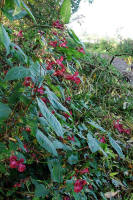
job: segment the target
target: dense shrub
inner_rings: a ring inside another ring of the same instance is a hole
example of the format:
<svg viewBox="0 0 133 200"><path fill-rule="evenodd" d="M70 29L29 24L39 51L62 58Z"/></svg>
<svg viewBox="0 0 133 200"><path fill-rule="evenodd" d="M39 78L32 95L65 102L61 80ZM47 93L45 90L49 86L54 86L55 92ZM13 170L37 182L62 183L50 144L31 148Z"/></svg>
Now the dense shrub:
<svg viewBox="0 0 133 200"><path fill-rule="evenodd" d="M93 56L86 54L84 45L77 37L73 31L67 29L61 20L57 19L52 21L51 27L39 29L34 27L32 32L25 27L15 30L1 24L0 29L1 53L0 95L0 162L0 194L1 199L54 199L62 200L77 199L105 199L111 196L115 199L122 199L128 197L129 193L132 189L132 153L131 146L129 141L133 127L131 123L133 119L130 113L133 109L132 99L132 89L129 85L123 84L122 78L115 69L111 69L107 61L97 56ZM122 107L126 104L126 109Z"/></svg>

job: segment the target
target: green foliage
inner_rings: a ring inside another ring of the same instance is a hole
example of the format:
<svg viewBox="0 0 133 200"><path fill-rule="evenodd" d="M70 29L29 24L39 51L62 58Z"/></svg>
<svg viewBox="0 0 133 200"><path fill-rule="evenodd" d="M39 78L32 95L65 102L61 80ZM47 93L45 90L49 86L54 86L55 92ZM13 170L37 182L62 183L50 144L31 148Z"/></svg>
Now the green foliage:
<svg viewBox="0 0 133 200"><path fill-rule="evenodd" d="M9 116L11 112L11 110L8 105L1 103L0 104L0 121L3 120L7 119Z"/></svg>
<svg viewBox="0 0 133 200"><path fill-rule="evenodd" d="M106 199L106 195L111 191L120 191L110 198L117 199L125 199L132 196L127 189L132 187L132 161L133 155L130 141L132 141L131 134L127 134L129 130L133 131L131 114L133 110L132 97L132 89L129 84L126 84L118 72L110 65L108 61L99 56L95 56L84 52L85 48L83 44L72 30L67 30L64 24L58 21L58 17L61 9L68 9L70 15L70 5L65 5L66 1L62 4L60 9L60 0L54 5L55 1L42 1L41 8L38 8L39 1L30 0L27 5L30 5L36 14L45 11L46 16L50 15L48 19L42 20L41 16L36 21L43 25L42 28L37 25L33 26L33 22L24 18L17 27L17 25L7 28L7 21L2 21L0 36L1 49L0 58L0 114L0 177L2 181L0 183L0 194L1 200L8 199L63 199L67 198L74 199ZM25 10L34 19L33 15L27 6L22 1L14 0L16 6ZM5 12L14 8L10 1L7 1ZM114 126L114 122L119 119L121 120L117 126L122 129L122 133ZM68 21L68 13L63 13L64 19ZM49 11L48 4L53 5L53 10ZM123 110L123 104L127 101L127 107ZM44 8L42 4L48 5ZM56 22L57 27L53 26ZM43 24L45 22L49 24ZM76 186L78 186L78 192Z"/></svg>
<svg viewBox="0 0 133 200"><path fill-rule="evenodd" d="M62 20L64 24L68 24L71 16L71 0L64 0L61 6L60 10L61 20Z"/></svg>

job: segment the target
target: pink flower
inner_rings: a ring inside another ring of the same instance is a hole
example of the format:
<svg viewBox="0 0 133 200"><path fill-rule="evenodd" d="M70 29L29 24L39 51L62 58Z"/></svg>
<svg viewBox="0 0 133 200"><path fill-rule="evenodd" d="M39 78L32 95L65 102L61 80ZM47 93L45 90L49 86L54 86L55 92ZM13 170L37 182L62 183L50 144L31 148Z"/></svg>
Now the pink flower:
<svg viewBox="0 0 133 200"><path fill-rule="evenodd" d="M64 29L64 25L62 24L60 24L59 20L55 20L57 21L53 22L53 27L55 27L55 28L63 30Z"/></svg>
<svg viewBox="0 0 133 200"><path fill-rule="evenodd" d="M65 99L67 101L71 101L71 97L70 96Z"/></svg>
<svg viewBox="0 0 133 200"><path fill-rule="evenodd" d="M16 168L18 167L18 162L14 160L10 161L10 168L13 168L11 169Z"/></svg>
<svg viewBox="0 0 133 200"><path fill-rule="evenodd" d="M84 54L85 54L85 52L83 48L79 48L81 49L78 49L78 51Z"/></svg>
<svg viewBox="0 0 133 200"><path fill-rule="evenodd" d="M28 127L26 127L25 131L26 129L26 132L31 132L31 129Z"/></svg>
<svg viewBox="0 0 133 200"><path fill-rule="evenodd" d="M30 77L26 77L24 83L23 81L23 85L27 87L31 85L31 81L32 81Z"/></svg>
<svg viewBox="0 0 133 200"><path fill-rule="evenodd" d="M21 187L21 184L19 183L17 183L13 185L14 188L19 187Z"/></svg>
<svg viewBox="0 0 133 200"><path fill-rule="evenodd" d="M65 79L68 80L74 81L77 85L81 82L80 78L76 76L78 76L79 75L77 71L72 75L68 73L65 73L64 76Z"/></svg>
<svg viewBox="0 0 133 200"><path fill-rule="evenodd" d="M66 47L67 41L64 42L59 44L59 47L69 48L68 47L67 45Z"/></svg>
<svg viewBox="0 0 133 200"><path fill-rule="evenodd" d="M66 138L71 141L75 142L75 140L74 136L71 137L69 136Z"/></svg>
<svg viewBox="0 0 133 200"><path fill-rule="evenodd" d="M49 102L49 100L47 98L43 97L41 99L45 104Z"/></svg>
<svg viewBox="0 0 133 200"><path fill-rule="evenodd" d="M36 88L35 87L34 92L38 92L40 94L44 94L44 88L41 86L40 88Z"/></svg>
<svg viewBox="0 0 133 200"><path fill-rule="evenodd" d="M86 168L80 171L80 173L81 175L86 173L90 173L89 172L88 168Z"/></svg>
<svg viewBox="0 0 133 200"><path fill-rule="evenodd" d="M53 41L49 42L49 45L55 47L57 46L57 41Z"/></svg>
<svg viewBox="0 0 133 200"><path fill-rule="evenodd" d="M78 179L77 179L75 183L74 184L74 192L78 193L79 192L84 188L82 187L88 183L84 180Z"/></svg>
<svg viewBox="0 0 133 200"><path fill-rule="evenodd" d="M21 29L17 35L19 37L23 37L22 31L23 32Z"/></svg>
<svg viewBox="0 0 133 200"><path fill-rule="evenodd" d="M53 110L50 112L53 114L55 114L55 111Z"/></svg>
<svg viewBox="0 0 133 200"><path fill-rule="evenodd" d="M64 117L67 119L71 116L66 113L63 113Z"/></svg>
<svg viewBox="0 0 133 200"><path fill-rule="evenodd" d="M102 143L106 143L104 135L99 141Z"/></svg>
<svg viewBox="0 0 133 200"><path fill-rule="evenodd" d="M17 157L13 155L11 156L10 157L10 161L14 161L15 160L16 162L17 158Z"/></svg>
<svg viewBox="0 0 133 200"><path fill-rule="evenodd" d="M131 130L129 129L125 129L123 128L123 124L120 124L119 122L120 120L115 121L117 122L113 122L114 126L114 128L115 128L121 133L123 133L130 134Z"/></svg>
<svg viewBox="0 0 133 200"><path fill-rule="evenodd" d="M20 172L24 172L26 170L26 166L24 164L20 163L18 167L18 171Z"/></svg>

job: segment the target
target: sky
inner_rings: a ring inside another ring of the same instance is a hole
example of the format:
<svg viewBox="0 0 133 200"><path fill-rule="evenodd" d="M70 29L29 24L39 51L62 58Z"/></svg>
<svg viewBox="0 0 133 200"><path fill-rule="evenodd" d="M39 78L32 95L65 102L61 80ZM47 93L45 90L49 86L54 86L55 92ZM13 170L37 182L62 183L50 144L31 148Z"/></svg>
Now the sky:
<svg viewBox="0 0 133 200"><path fill-rule="evenodd" d="M133 40L133 0L96 0L91 4L88 3L88 0L81 0L80 6L78 10L71 18L71 22L69 25L81 39L86 38L90 36L94 36L100 38L114 38L116 39L120 37L123 38L132 38ZM78 17L76 16L83 16L78 20L73 20Z"/></svg>

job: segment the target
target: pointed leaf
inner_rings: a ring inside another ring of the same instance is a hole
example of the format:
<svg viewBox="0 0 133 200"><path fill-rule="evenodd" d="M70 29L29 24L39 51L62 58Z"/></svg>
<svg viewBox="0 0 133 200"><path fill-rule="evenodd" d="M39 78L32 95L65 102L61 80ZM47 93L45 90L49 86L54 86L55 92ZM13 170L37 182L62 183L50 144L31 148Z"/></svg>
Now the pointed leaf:
<svg viewBox="0 0 133 200"><path fill-rule="evenodd" d="M62 127L60 123L57 119L48 109L46 105L42 100L38 99L37 98L38 105L40 109L41 112L47 121L50 127L55 131L57 135L63 137L63 133L64 135Z"/></svg>
<svg viewBox="0 0 133 200"><path fill-rule="evenodd" d="M53 154L54 156L58 156L58 154L56 150L56 149L51 141L38 129L37 132L36 136L37 140L42 147L44 148L49 152Z"/></svg>
<svg viewBox="0 0 133 200"><path fill-rule="evenodd" d="M10 48L9 49L10 46L10 39L3 25L1 23L0 26L0 43L2 43L5 47L8 55Z"/></svg>
<svg viewBox="0 0 133 200"><path fill-rule="evenodd" d="M31 17L33 20L35 24L36 22L35 18L30 10L26 4L22 1L21 2L22 7L27 11L27 12Z"/></svg>
<svg viewBox="0 0 133 200"><path fill-rule="evenodd" d="M120 158L124 158L125 157L123 153L121 148L114 139L110 136L109 137L109 141L112 146L116 151L120 157Z"/></svg>
<svg viewBox="0 0 133 200"><path fill-rule="evenodd" d="M0 104L0 121L3 120L7 119L11 112L11 110L8 105L1 103Z"/></svg>
<svg viewBox="0 0 133 200"><path fill-rule="evenodd" d="M21 67L14 67L10 69L7 73L5 78L4 81L16 80L21 79L25 77L27 77L31 75L30 70L27 68L23 67L19 66Z"/></svg>
<svg viewBox="0 0 133 200"><path fill-rule="evenodd" d="M68 24L71 16L71 0L64 0L61 6L60 13L62 21L66 24Z"/></svg>

